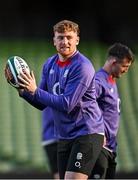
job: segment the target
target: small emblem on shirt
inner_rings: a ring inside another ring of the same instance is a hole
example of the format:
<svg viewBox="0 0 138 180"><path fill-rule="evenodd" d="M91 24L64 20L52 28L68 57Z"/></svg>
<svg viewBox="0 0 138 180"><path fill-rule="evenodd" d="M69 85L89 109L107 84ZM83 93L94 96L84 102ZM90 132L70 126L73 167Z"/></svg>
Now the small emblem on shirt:
<svg viewBox="0 0 138 180"><path fill-rule="evenodd" d="M113 93L114 91L113 87L112 89L111 87L110 92Z"/></svg>
<svg viewBox="0 0 138 180"><path fill-rule="evenodd" d="M54 70L52 69L51 68L49 73L52 74L54 73Z"/></svg>
<svg viewBox="0 0 138 180"><path fill-rule="evenodd" d="M56 82L53 87L53 94L55 95L59 95L60 93L60 83L58 82Z"/></svg>
<svg viewBox="0 0 138 180"><path fill-rule="evenodd" d="M69 70L67 70L69 69L65 70L63 77L65 77L66 78L68 74Z"/></svg>

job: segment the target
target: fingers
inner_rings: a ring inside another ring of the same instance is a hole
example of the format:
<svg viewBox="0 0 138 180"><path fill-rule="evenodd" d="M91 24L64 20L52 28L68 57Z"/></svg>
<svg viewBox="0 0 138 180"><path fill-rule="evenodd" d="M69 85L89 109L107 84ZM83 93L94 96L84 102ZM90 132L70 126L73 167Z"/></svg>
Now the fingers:
<svg viewBox="0 0 138 180"><path fill-rule="evenodd" d="M29 81L27 80L31 79L31 75L27 73L24 73L20 72L19 76L23 78L24 80Z"/></svg>
<svg viewBox="0 0 138 180"><path fill-rule="evenodd" d="M24 75L19 75L17 76L19 80L19 85L23 86L21 87L25 87L28 86L30 83L31 82L27 79L26 78Z"/></svg>
<svg viewBox="0 0 138 180"><path fill-rule="evenodd" d="M19 81L18 85L19 83L19 86L26 88L26 86L29 86L30 85L30 81L31 77L27 72L24 73L20 72L20 73L17 77Z"/></svg>
<svg viewBox="0 0 138 180"><path fill-rule="evenodd" d="M23 88L27 91L33 94L34 94L34 93L37 88L37 87L33 71L31 71L30 74L25 73L24 75L24 73L20 73L18 76L18 85Z"/></svg>
<svg viewBox="0 0 138 180"><path fill-rule="evenodd" d="M19 74L22 78L23 76L23 80L24 78L27 82L30 78L30 80L33 79L34 81L35 77L33 71L32 71L29 73L25 72L27 73L22 73L22 72Z"/></svg>

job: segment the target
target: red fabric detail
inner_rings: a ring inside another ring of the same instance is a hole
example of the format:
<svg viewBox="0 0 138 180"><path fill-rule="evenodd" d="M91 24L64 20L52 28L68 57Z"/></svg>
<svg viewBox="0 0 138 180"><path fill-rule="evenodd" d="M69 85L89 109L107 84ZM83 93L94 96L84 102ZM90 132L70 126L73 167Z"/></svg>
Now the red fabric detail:
<svg viewBox="0 0 138 180"><path fill-rule="evenodd" d="M112 76L108 76L108 77L107 81L112 84L115 84L116 83L115 79L112 78Z"/></svg>
<svg viewBox="0 0 138 180"><path fill-rule="evenodd" d="M59 60L56 61L58 62L56 62L60 67L64 67L70 64L71 62L71 60L69 59L65 61L64 62Z"/></svg>

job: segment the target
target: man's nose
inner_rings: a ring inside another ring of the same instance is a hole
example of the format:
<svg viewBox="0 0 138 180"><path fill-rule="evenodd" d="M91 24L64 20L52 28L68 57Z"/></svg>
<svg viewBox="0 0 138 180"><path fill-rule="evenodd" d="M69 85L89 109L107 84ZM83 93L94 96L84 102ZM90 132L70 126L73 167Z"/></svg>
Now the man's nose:
<svg viewBox="0 0 138 180"><path fill-rule="evenodd" d="M68 39L65 37L64 36L63 41L66 45L68 43Z"/></svg>

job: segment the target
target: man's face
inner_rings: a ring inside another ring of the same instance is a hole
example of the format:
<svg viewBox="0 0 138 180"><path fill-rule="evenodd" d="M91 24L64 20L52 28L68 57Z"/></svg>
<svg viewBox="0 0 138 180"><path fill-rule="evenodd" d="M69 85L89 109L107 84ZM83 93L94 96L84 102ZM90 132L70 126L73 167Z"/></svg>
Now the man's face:
<svg viewBox="0 0 138 180"><path fill-rule="evenodd" d="M132 63L133 62L128 62L130 61L126 58L124 58L122 62L118 63L120 62L115 61L112 65L112 74L114 78L120 78L122 75L123 74L127 72Z"/></svg>
<svg viewBox="0 0 138 180"><path fill-rule="evenodd" d="M76 32L72 31L68 31L70 32L58 33L60 32L55 32L53 40L54 42L54 46L56 47L57 51L63 58L67 58L71 56L76 50L76 46L78 45L79 41L79 37L78 37Z"/></svg>

